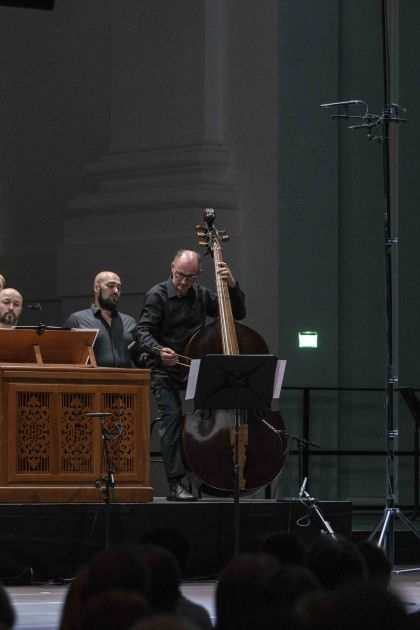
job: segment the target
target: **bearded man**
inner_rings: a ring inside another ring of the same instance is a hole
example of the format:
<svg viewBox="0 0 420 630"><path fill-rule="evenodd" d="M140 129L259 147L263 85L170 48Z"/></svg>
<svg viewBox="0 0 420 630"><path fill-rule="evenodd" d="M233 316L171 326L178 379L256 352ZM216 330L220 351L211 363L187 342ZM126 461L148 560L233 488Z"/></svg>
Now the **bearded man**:
<svg viewBox="0 0 420 630"><path fill-rule="evenodd" d="M101 367L112 367L127 368L141 366L141 360L136 339L136 323L134 318L117 310L118 302L121 295L121 279L116 273L109 271L102 271L96 275L93 286L93 302L89 308L71 314L64 323L64 328L85 328L98 329L98 334L93 347L97 365Z"/></svg>
<svg viewBox="0 0 420 630"><path fill-rule="evenodd" d="M12 288L7 288L0 291L0 328L12 328L16 326L20 317L22 312L23 300L22 295L16 290Z"/></svg>

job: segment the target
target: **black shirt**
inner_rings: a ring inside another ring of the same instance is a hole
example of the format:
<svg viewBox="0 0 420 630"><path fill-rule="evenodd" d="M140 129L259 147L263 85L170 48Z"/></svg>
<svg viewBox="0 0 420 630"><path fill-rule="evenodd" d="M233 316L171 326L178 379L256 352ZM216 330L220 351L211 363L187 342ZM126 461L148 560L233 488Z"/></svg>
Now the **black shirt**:
<svg viewBox="0 0 420 630"><path fill-rule="evenodd" d="M101 309L93 303L90 308L76 312L70 315L63 325L67 328L92 328L99 329L94 345L94 353L98 367L114 367L127 368L134 367L133 363L136 359L137 349L137 344L129 347L135 340L135 333L136 323L133 317L119 312L115 312L110 327L101 314Z"/></svg>
<svg viewBox="0 0 420 630"><path fill-rule="evenodd" d="M216 318L218 309L217 293L197 284L192 286L185 296L178 296L172 280L170 279L151 288L145 296L144 306L137 325L138 340L142 350L148 353L147 367L155 371L170 373L176 376L177 369L166 367L160 362L159 349L167 346L176 352L180 353L187 342L196 331L205 325L207 316ZM234 318L240 320L246 316L245 297L238 284L234 287L229 287L229 294Z"/></svg>

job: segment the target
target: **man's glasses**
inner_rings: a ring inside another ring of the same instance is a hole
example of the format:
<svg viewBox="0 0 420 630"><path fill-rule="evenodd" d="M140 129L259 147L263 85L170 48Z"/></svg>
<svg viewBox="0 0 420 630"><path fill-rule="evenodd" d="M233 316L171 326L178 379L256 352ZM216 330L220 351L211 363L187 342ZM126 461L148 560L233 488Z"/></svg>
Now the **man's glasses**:
<svg viewBox="0 0 420 630"><path fill-rule="evenodd" d="M185 274L179 271L174 270L174 273L175 277L179 280L184 280L190 283L194 282L198 277L198 274Z"/></svg>

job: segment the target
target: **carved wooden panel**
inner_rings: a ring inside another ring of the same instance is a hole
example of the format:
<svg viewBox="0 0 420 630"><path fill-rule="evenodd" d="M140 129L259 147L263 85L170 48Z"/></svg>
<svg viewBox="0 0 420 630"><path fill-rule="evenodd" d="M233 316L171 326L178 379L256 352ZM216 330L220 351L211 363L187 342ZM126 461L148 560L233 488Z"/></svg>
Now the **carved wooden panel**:
<svg viewBox="0 0 420 630"><path fill-rule="evenodd" d="M52 395L47 392L38 392L22 391L17 393L17 415L16 419L17 451L17 472L43 473L51 471L51 405Z"/></svg>
<svg viewBox="0 0 420 630"><path fill-rule="evenodd" d="M93 458L92 421L85 414L92 410L93 398L93 393L71 392L59 393L59 413L57 418L60 432L60 472L73 473L92 473L93 469Z"/></svg>
<svg viewBox="0 0 420 630"><path fill-rule="evenodd" d="M152 490L149 485L149 372L145 370L121 370L106 368L81 369L77 368L54 369L45 367L30 368L0 367L0 500L19 501L60 500L83 501L98 499L98 491L95 487L95 480L106 475L108 466L104 449L105 441L109 455L109 463L113 466L117 482L117 496L132 500L152 500ZM113 413L109 418L88 417L87 412Z"/></svg>
<svg viewBox="0 0 420 630"><path fill-rule="evenodd" d="M129 394L122 395L117 393L107 393L102 395L102 409L113 414L112 418L106 419L106 426L109 436L114 436L108 442L109 451L111 463L114 465L116 472L127 473L133 473L135 468L134 433L134 405L135 401L133 395ZM120 435L118 435L120 427L121 431Z"/></svg>

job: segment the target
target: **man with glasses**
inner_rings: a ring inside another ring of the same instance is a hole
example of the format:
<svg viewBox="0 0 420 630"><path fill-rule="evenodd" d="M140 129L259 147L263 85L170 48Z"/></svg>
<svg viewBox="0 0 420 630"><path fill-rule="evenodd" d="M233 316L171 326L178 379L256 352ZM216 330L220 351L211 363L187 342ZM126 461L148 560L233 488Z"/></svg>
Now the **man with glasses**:
<svg viewBox="0 0 420 630"><path fill-rule="evenodd" d="M97 365L101 367L108 367L131 368L137 365L142 367L135 335L136 323L134 318L117 310L118 302L121 295L121 279L116 273L109 271L102 271L95 276L93 287L93 302L89 308L71 314L64 323L64 328L84 328L99 329L93 348Z"/></svg>
<svg viewBox="0 0 420 630"><path fill-rule="evenodd" d="M178 365L178 357L186 343L197 330L205 325L207 316L217 317L217 293L196 283L200 272L200 256L197 252L189 250L179 250L171 264L171 275L169 279L154 286L145 296L144 306L137 325L138 340L142 350L148 354L146 365L151 371L151 386L161 420L159 432L161 440L161 448L169 487L167 499L173 501L190 501L196 499L181 482L185 474L185 469L179 447L179 441L182 412L181 393L186 384ZM220 278L227 283L234 318L239 320L245 317L245 297L226 263L221 262L217 271Z"/></svg>

